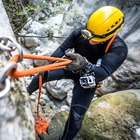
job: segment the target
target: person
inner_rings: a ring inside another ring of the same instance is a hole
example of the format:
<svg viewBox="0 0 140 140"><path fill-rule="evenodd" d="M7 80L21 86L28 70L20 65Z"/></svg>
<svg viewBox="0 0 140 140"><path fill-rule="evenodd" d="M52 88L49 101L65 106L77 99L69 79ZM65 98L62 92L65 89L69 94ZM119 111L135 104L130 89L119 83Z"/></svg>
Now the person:
<svg viewBox="0 0 140 140"><path fill-rule="evenodd" d="M72 140L76 135L79 131L82 125L82 121L84 118L86 112L89 107L94 95L95 91L97 87L98 83L110 76L114 72L115 72L125 59L127 55L128 49L127 51L127 46L123 40L116 34L122 27L124 23L124 16L122 12L118 8L111 6L103 6L93 13L89 19L85 27L81 27L73 31L65 40L54 52L51 56L54 57L63 57L65 54L65 57L72 60L72 62L66 65L66 68L62 69L53 70L44 72L42 80L43 83L54 80L58 80L62 78L71 78L74 82L73 95L68 120L67 120L63 134L59 139L62 140ZM30 94L39 88L39 73L33 79L27 88L29 94ZM69 49L74 49L74 53L65 53ZM114 39L108 49L107 46L114 36Z"/></svg>

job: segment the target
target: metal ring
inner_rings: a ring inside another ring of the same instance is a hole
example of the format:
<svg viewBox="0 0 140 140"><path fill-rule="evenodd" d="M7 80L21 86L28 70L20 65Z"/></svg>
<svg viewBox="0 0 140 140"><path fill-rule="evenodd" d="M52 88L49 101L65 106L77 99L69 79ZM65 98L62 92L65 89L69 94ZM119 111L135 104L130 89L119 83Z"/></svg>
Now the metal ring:
<svg viewBox="0 0 140 140"><path fill-rule="evenodd" d="M2 84L6 78L8 71L11 70L11 69L16 67L17 63L15 62L9 62L4 68L1 73L0 76L0 84Z"/></svg>
<svg viewBox="0 0 140 140"><path fill-rule="evenodd" d="M8 42L9 38L7 37L0 37L0 49L4 51L13 51L14 49L10 46L8 46Z"/></svg>
<svg viewBox="0 0 140 140"><path fill-rule="evenodd" d="M12 49L6 46L1 43L0 44L0 49L4 51L12 51Z"/></svg>
<svg viewBox="0 0 140 140"><path fill-rule="evenodd" d="M7 37L3 37L0 39L3 39L1 42L0 43L0 49L4 51L8 51L9 52L9 56L11 56L11 52L15 50L16 49L17 49L20 55L19 56L18 62L22 60L23 58L23 52L21 46L12 39L13 38ZM5 45L3 41L4 41L4 39L6 40L8 41L8 40L12 43L9 44L7 41L6 43Z"/></svg>
<svg viewBox="0 0 140 140"><path fill-rule="evenodd" d="M9 39L16 48L17 48L20 55L19 56L18 62L22 60L23 58L23 52L21 46L12 39L10 37Z"/></svg>
<svg viewBox="0 0 140 140"><path fill-rule="evenodd" d="M0 98L2 98L8 94L10 90L11 86L10 88L10 81L7 77L4 82L5 82L5 86L3 90L1 91L0 92Z"/></svg>

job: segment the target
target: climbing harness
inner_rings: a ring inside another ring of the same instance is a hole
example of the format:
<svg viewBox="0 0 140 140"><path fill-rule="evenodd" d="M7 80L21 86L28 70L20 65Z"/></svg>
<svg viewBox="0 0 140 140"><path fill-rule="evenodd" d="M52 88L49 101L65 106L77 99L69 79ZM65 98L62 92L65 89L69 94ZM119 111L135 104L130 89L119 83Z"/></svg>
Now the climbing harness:
<svg viewBox="0 0 140 140"><path fill-rule="evenodd" d="M9 59L10 58L6 66L5 65L0 75L0 98L2 98L7 95L10 91L10 79L11 77L16 78L35 74L40 72L57 69L63 68L67 68L66 67L65 65L71 63L72 60L65 59L52 57L43 56L39 56L30 54L23 54L23 52L20 45L12 40L11 38L5 37L0 37L0 54L1 54L5 51L7 51L9 55ZM43 132L47 135L46 130L47 128L50 123L44 119L44 117L39 115L39 104L41 93L42 81L42 77L40 74L39 81L39 93L37 109L37 116L35 119L35 127L37 135L37 139L40 140L38 136L39 134ZM55 63L47 65L34 68L20 71L17 70L17 62L19 62L23 60L24 59L31 59L57 61L57 63ZM13 56L12 56L11 52L17 49L18 51L20 53Z"/></svg>
<svg viewBox="0 0 140 140"><path fill-rule="evenodd" d="M79 81L81 86L86 89L89 88L95 88L96 86L95 76L94 72L90 73L87 73L85 74L81 77L80 77Z"/></svg>
<svg viewBox="0 0 140 140"><path fill-rule="evenodd" d="M94 66L89 62L88 61L85 57L86 62L86 66L83 70L79 71L80 73L80 75L82 75L79 80L81 86L86 89L89 88L96 88L94 87L100 88L102 86L101 83L100 81L100 83L96 83L95 79L95 75L94 72L89 72L92 70L92 66ZM105 52L106 54L109 48L116 36L116 34L114 34L114 35L111 39L106 48Z"/></svg>

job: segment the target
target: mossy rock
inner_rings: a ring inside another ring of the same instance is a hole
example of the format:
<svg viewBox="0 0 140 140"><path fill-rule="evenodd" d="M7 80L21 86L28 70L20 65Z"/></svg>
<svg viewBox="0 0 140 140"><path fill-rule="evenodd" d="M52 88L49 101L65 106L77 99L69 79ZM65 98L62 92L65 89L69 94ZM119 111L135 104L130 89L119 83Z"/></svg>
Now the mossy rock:
<svg viewBox="0 0 140 140"><path fill-rule="evenodd" d="M131 128L136 127L134 126L139 125L140 115L140 102L136 94L132 92L128 91L121 91L114 93L105 95L92 102L85 116L80 134L81 134L84 140L124 140L128 139L131 140L135 140L136 138L135 134L133 133Z"/></svg>

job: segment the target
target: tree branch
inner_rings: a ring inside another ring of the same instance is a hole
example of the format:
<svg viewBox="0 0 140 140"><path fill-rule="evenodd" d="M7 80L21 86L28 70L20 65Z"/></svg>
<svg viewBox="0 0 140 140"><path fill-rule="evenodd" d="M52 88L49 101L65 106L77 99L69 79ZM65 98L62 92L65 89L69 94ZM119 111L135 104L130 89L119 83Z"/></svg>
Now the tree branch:
<svg viewBox="0 0 140 140"><path fill-rule="evenodd" d="M16 38L17 37L30 37L43 38L49 38L49 36L32 36L20 35L17 34ZM55 38L68 38L65 36L52 36Z"/></svg>

